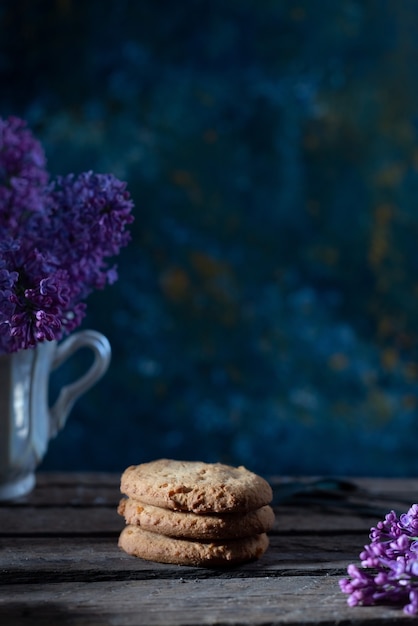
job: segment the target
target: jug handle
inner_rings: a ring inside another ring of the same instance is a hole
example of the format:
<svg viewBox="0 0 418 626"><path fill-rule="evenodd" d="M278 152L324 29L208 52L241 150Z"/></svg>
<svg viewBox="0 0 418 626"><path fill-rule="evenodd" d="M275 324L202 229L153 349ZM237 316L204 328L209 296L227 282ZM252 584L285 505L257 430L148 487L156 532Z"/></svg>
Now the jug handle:
<svg viewBox="0 0 418 626"><path fill-rule="evenodd" d="M94 354L94 358L93 362L85 374L75 381L62 387L56 400L52 407L50 407L50 437L54 437L58 432L64 426L68 416L75 402L103 376L109 367L111 356L111 349L108 339L102 334L93 330L82 330L71 335L58 345L52 363L52 369L56 369L66 361L71 356L81 348L90 348Z"/></svg>

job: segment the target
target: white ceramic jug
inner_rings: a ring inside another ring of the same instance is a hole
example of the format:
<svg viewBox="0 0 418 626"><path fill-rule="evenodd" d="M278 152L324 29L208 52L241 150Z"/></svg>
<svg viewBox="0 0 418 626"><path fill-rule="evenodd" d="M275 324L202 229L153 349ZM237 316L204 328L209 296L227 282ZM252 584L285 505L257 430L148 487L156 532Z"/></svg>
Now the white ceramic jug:
<svg viewBox="0 0 418 626"><path fill-rule="evenodd" d="M0 500L14 499L27 493L35 486L35 470L45 455L50 439L55 436L63 426L76 400L89 389L104 375L110 364L111 352L110 344L103 334L90 330L82 330L71 335L59 344L55 341L41 343L34 349L21 350L15 353L0 355ZM48 395L50 374L80 348L90 348L94 354L93 362L84 375L75 381L63 386L53 406L49 406Z"/></svg>

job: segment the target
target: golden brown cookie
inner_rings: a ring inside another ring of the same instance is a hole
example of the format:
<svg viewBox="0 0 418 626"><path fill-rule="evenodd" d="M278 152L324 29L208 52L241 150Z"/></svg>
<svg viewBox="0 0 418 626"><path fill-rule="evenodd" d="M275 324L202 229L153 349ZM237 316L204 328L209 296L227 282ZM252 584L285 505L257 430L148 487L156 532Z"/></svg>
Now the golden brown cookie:
<svg viewBox="0 0 418 626"><path fill-rule="evenodd" d="M203 514L250 511L269 504L272 498L272 489L266 480L243 467L234 467L218 463L212 464L201 462L181 461L162 459L130 467L123 472L121 480L121 492L146 504L179 511L185 511Z"/></svg>
<svg viewBox="0 0 418 626"><path fill-rule="evenodd" d="M267 505L253 511L242 513L234 513L207 515L175 511L149 505L131 498L124 498L119 502L118 513L123 516L128 524L141 526L144 530L160 533L167 536L200 540L220 540L246 537L266 532L273 528L274 518L273 509Z"/></svg>
<svg viewBox="0 0 418 626"><path fill-rule="evenodd" d="M120 534L118 546L130 555L153 561L180 565L214 567L231 566L261 558L268 546L268 538L266 534L261 534L241 539L206 543L189 540L168 537L161 534L144 530L139 526L127 525Z"/></svg>

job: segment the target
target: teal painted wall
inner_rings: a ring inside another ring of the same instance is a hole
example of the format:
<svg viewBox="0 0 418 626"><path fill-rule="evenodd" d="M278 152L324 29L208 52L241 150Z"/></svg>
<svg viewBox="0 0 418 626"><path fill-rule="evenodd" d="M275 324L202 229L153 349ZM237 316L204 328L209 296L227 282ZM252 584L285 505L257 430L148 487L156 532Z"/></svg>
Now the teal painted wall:
<svg viewBox="0 0 418 626"><path fill-rule="evenodd" d="M418 243L418 7L412 0L321 0L141 1L5 0L0 10L0 113L24 116L44 145L52 173L89 170L113 173L127 181L136 204L132 242L118 260L120 282L90 298L85 326L105 332L112 344L114 361L105 379L77 404L65 429L51 445L44 469L122 469L127 465L162 456L242 463L262 473L417 475L418 426ZM81 364L77 360L54 384L78 373Z"/></svg>

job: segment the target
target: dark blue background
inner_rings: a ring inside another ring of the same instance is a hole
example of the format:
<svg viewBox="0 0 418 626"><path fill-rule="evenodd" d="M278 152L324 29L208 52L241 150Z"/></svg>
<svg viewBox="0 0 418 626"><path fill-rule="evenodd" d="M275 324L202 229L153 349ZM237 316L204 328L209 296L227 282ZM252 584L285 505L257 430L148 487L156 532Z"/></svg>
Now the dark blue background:
<svg viewBox="0 0 418 626"><path fill-rule="evenodd" d="M42 468L122 470L125 466L161 456L242 463L262 473L417 475L418 469L418 367L417 363L418 227L418 8L413 0L227 0L141 0L43 0L4 0L0 9L0 114L24 116L43 142L52 174L91 169L126 179L136 204L132 241L119 258L119 283L89 298L85 324L106 334L114 348L112 366L105 378L76 405L65 429L52 444ZM54 384L78 372L82 365L77 359Z"/></svg>

